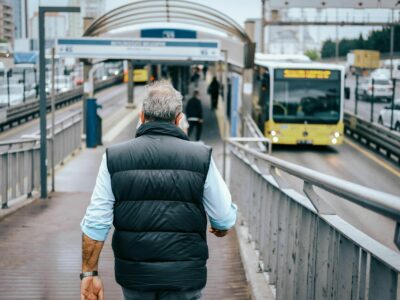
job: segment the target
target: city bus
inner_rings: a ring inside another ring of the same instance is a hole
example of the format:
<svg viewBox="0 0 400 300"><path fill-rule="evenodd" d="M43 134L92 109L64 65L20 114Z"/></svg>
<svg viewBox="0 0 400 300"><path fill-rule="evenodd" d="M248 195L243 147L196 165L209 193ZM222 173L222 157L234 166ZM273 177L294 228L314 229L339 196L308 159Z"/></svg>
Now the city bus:
<svg viewBox="0 0 400 300"><path fill-rule="evenodd" d="M136 83L147 83L148 81L148 71L146 67L146 65L134 65L133 76L133 81ZM124 72L124 82L127 82L128 80L128 73L126 69Z"/></svg>
<svg viewBox="0 0 400 300"><path fill-rule="evenodd" d="M343 143L343 133L344 129L343 120L344 78L344 67L330 64L314 63L302 58L299 62L294 59L288 60L271 60L264 58L256 58L256 72L254 88L256 96L253 100L253 116L265 136L271 139L274 144L296 145L300 144L315 145L339 145Z"/></svg>

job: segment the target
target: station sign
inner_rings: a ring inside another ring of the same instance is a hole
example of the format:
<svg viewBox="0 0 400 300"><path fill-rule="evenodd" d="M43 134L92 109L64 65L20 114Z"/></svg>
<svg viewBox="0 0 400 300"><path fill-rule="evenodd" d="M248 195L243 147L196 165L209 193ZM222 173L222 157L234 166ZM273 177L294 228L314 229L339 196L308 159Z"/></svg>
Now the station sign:
<svg viewBox="0 0 400 300"><path fill-rule="evenodd" d="M220 42L216 40L180 39L150 38L128 39L110 39L91 37L89 38L74 38L76 39L65 38L56 40L56 53L61 57L71 57L92 59L93 58L124 59L147 60L196 61L216 61L220 60Z"/></svg>

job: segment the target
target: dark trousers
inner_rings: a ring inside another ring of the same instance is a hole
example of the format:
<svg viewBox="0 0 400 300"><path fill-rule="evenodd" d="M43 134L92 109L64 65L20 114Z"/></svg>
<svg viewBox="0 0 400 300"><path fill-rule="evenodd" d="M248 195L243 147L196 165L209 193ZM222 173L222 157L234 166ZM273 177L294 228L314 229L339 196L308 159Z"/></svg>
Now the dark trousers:
<svg viewBox="0 0 400 300"><path fill-rule="evenodd" d="M216 94L218 95L211 95L211 105L212 109L217 109L218 103L218 96L220 95Z"/></svg>
<svg viewBox="0 0 400 300"><path fill-rule="evenodd" d="M190 138L190 136L193 131L195 127L196 129L196 141L199 141L201 136L202 130L202 123L198 121L188 121L189 123L188 135Z"/></svg>
<svg viewBox="0 0 400 300"><path fill-rule="evenodd" d="M123 288L124 299L127 300L197 300L201 299L201 290L192 291L172 292L162 291L164 292L143 292L137 291L130 289Z"/></svg>

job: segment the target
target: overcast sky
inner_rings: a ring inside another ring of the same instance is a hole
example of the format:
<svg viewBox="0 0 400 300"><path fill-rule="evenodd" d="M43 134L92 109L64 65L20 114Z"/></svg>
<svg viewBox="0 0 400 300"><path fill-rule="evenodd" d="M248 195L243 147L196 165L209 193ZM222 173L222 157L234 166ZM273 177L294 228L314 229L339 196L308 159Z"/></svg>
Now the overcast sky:
<svg viewBox="0 0 400 300"><path fill-rule="evenodd" d="M259 18L261 13L261 0L234 0L229 1L225 0L190 0L216 9L226 14L243 26L246 19L251 18ZM356 11L352 10L343 10L339 12L339 18L351 20L353 18L365 20L387 20L388 12L387 10L379 10L360 10ZM322 41L328 38L335 38L336 34L336 31L334 27L310 27L310 32L315 41ZM361 33L366 34L373 28L361 27L341 27L339 30L339 38L348 37L356 37ZM30 10L31 15L37 8L40 2L41 5L64 5L68 4L68 0L29 0ZM130 0L106 0L106 10L109 10L119 6L134 1ZM336 10L330 10L322 13L320 16L324 21L327 17L331 19L336 17ZM303 16L305 15L310 19L314 19L317 17L316 10L303 10ZM299 10L292 10L291 16L300 18L302 15L302 11L298 9Z"/></svg>

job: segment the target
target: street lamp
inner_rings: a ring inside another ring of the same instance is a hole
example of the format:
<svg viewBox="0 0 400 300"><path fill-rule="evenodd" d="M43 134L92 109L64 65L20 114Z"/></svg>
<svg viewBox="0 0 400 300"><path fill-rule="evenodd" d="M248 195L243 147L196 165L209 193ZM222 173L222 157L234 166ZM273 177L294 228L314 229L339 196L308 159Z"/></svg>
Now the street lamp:
<svg viewBox="0 0 400 300"><path fill-rule="evenodd" d="M39 9L39 74L39 91L40 119L40 176L41 196L42 200L47 198L47 134L46 123L47 101L45 89L45 14L48 12L55 12L76 13L80 13L80 7L61 7L40 6Z"/></svg>

